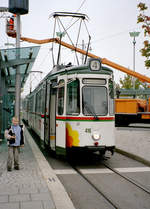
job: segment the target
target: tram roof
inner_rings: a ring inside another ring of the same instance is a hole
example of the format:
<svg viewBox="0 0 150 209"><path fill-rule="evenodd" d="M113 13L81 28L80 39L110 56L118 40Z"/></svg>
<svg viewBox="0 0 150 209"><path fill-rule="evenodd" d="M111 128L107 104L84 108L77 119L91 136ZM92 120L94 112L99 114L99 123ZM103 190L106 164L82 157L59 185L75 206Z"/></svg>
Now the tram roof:
<svg viewBox="0 0 150 209"><path fill-rule="evenodd" d="M44 82L44 81L48 80L52 80L57 78L58 75L63 75L76 74L74 73L79 74L104 74L109 75L113 74L113 70L105 66L101 66L101 70L99 71L90 71L89 67L88 65L72 66L66 67L68 66L62 65L58 65L54 67L52 71L50 71L50 74L49 72L45 78L43 78L43 79L32 92L28 95L26 96L28 97L32 96Z"/></svg>
<svg viewBox="0 0 150 209"><path fill-rule="evenodd" d="M105 66L101 66L101 69L98 71L91 71L89 67L89 65L85 65L73 66L67 66L59 65L61 66L54 67L54 68L50 73L48 76L50 75L53 76L60 74L60 75L63 74L71 74L75 73L79 74L83 73L82 74L86 73L91 74L112 74L113 72L113 70Z"/></svg>
<svg viewBox="0 0 150 209"><path fill-rule="evenodd" d="M5 49L1 49L0 52L0 69L4 74L6 78L6 81L8 85L10 91L14 92L15 88L16 66L20 65L21 83L21 87L23 87L32 68L34 62L36 58L40 48L40 46L34 46L32 47L13 48ZM17 58L18 57L20 58Z"/></svg>

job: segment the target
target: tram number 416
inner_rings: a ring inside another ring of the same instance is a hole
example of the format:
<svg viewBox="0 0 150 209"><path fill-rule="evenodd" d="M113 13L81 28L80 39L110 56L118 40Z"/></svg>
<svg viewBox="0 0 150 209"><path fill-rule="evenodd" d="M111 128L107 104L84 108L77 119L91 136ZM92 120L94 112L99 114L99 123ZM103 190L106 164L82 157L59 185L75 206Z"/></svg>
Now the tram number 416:
<svg viewBox="0 0 150 209"><path fill-rule="evenodd" d="M91 128L86 128L85 131L87 133L91 133Z"/></svg>

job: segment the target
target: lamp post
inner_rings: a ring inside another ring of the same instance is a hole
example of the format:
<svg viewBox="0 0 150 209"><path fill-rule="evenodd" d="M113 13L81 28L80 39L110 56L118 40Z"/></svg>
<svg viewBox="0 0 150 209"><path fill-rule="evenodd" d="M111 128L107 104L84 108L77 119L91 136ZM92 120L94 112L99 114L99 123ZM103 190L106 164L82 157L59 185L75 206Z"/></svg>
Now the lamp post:
<svg viewBox="0 0 150 209"><path fill-rule="evenodd" d="M135 46L136 42L135 37L138 37L140 33L141 32L137 32L133 31L135 32L129 32L131 38L132 36L133 38L133 70L135 73ZM135 79L133 76L133 89L135 89Z"/></svg>

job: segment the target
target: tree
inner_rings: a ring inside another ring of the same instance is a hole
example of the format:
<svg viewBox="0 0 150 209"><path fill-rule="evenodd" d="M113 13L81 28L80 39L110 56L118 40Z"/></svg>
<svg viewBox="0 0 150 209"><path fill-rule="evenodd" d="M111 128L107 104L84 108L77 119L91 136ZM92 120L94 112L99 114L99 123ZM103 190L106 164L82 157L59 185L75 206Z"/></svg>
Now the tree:
<svg viewBox="0 0 150 209"><path fill-rule="evenodd" d="M145 10L146 12L148 8L145 3L140 3L136 6L139 8L140 14L139 14L137 19L137 23L142 23L142 27L144 30L144 36L146 37L150 37L150 17L146 15L145 14ZM142 56L146 57L145 64L146 67L149 68L150 68L150 44L149 40L145 40L144 43L144 47L140 50L142 55Z"/></svg>
<svg viewBox="0 0 150 209"><path fill-rule="evenodd" d="M129 75L125 75L123 79L121 78L119 82L120 82L120 86L118 83L117 85L121 87L119 88L128 89L132 89L133 87L133 82L132 81L133 77ZM135 82L135 89L138 89L143 88L144 89L148 87L149 86L145 83L143 83L138 79L136 77Z"/></svg>

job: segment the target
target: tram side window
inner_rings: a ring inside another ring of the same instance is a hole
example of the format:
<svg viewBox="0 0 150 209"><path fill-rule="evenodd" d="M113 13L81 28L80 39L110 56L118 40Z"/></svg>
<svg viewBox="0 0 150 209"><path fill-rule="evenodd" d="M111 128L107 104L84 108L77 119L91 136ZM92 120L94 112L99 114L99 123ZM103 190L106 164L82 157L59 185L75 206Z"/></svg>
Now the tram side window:
<svg viewBox="0 0 150 209"><path fill-rule="evenodd" d="M36 113L41 113L42 107L42 97L41 92L42 94L41 89L36 95Z"/></svg>
<svg viewBox="0 0 150 209"><path fill-rule="evenodd" d="M57 108L58 115L63 115L64 109L64 87L60 87L59 89L58 87L58 110Z"/></svg>
<svg viewBox="0 0 150 209"><path fill-rule="evenodd" d="M34 103L34 97L32 96L29 100L29 111L32 112L33 112L33 108L34 104L33 101Z"/></svg>
<svg viewBox="0 0 150 209"><path fill-rule="evenodd" d="M73 114L76 113L74 114L79 114L80 112L80 92L79 85L79 81L78 79L72 82L67 85L67 107L66 112L67 110L67 115Z"/></svg>

